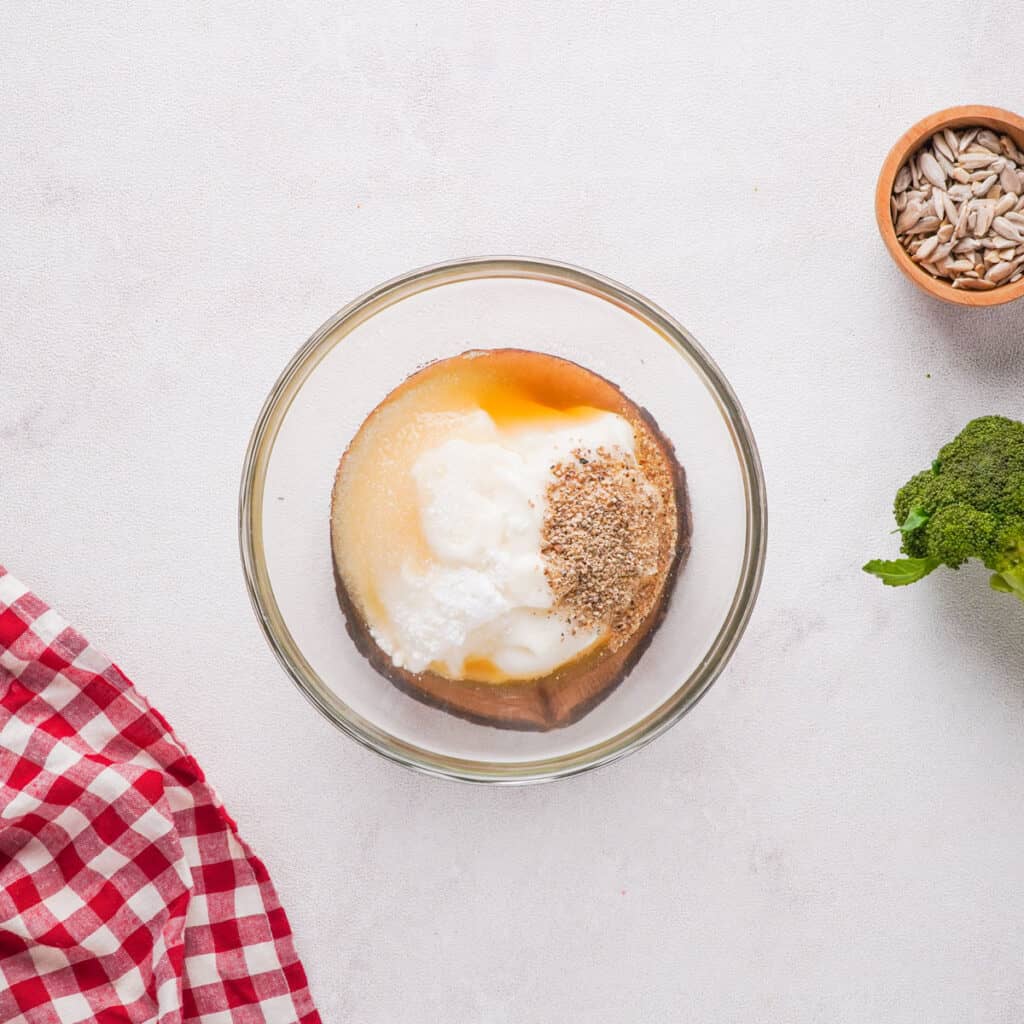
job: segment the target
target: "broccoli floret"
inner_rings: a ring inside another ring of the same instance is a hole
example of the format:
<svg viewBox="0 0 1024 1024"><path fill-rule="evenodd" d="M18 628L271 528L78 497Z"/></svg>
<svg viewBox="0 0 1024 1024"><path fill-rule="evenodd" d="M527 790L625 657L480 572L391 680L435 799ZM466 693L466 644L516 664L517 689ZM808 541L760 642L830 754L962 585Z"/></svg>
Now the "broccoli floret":
<svg viewBox="0 0 1024 1024"><path fill-rule="evenodd" d="M971 559L978 559L994 573L990 581L994 589L1015 594L1024 602L1024 423L995 415L972 420L954 440L941 449L930 470L916 474L898 491L893 508L907 559L870 562L863 568L892 586L913 583L943 564L955 569Z"/></svg>

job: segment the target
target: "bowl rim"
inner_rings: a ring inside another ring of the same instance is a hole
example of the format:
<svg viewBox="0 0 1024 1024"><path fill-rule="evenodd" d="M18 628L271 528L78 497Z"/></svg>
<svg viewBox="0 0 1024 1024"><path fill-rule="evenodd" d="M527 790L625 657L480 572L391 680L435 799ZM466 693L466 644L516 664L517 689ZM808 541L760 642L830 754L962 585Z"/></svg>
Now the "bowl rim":
<svg viewBox="0 0 1024 1024"><path fill-rule="evenodd" d="M984 105L960 105L941 110L922 119L910 127L895 143L883 163L876 186L875 205L876 220L881 237L892 258L904 275L929 295L950 303L973 308L996 306L1024 297L1024 278L1012 285L1004 285L989 291L977 292L961 291L929 275L914 262L899 243L892 220L889 202L896 175L904 163L931 135L945 127L951 128L979 124L1011 135L1020 147L1024 147L1024 118L1008 110Z"/></svg>
<svg viewBox="0 0 1024 1024"><path fill-rule="evenodd" d="M290 360L269 392L251 433L242 468L238 513L239 543L245 583L256 618L271 649L298 689L332 724L365 747L409 769L428 775L469 782L515 785L567 778L611 763L643 747L676 723L698 702L727 664L749 622L763 578L767 540L767 508L765 479L755 440L743 409L722 372L690 333L659 307L631 289L601 275L559 261L521 256L484 256L446 260L392 278L354 299L317 329ZM721 628L694 672L656 710L601 743L555 757L497 764L436 754L391 736L349 708L319 678L291 636L273 594L262 547L261 527L266 469L280 425L302 385L319 362L349 331L394 303L434 287L476 279L502 277L539 280L575 288L612 302L647 324L692 365L714 397L731 434L743 478L746 501L746 534L739 582Z"/></svg>

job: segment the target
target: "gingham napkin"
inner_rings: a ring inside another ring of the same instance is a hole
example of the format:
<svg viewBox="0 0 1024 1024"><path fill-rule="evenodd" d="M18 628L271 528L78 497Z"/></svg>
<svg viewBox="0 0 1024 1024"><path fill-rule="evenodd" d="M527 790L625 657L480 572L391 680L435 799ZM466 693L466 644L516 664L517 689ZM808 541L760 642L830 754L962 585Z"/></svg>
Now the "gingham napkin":
<svg viewBox="0 0 1024 1024"><path fill-rule="evenodd" d="M23 1021L27 1024L133 1024L137 1022L227 1024L320 1024L285 916L263 864L248 849L193 758L120 670L0 566L0 1022Z"/></svg>

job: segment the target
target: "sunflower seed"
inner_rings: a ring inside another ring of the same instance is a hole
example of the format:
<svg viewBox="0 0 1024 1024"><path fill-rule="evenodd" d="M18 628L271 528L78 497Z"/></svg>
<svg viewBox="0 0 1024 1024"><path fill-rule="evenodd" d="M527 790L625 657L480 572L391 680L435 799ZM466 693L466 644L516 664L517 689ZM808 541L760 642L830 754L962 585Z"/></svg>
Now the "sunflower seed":
<svg viewBox="0 0 1024 1024"><path fill-rule="evenodd" d="M1006 214L1005 219L1015 224L1024 225L1024 214L1015 211Z"/></svg>
<svg viewBox="0 0 1024 1024"><path fill-rule="evenodd" d="M962 166L972 171L989 166L997 157L987 150L962 153L959 161Z"/></svg>
<svg viewBox="0 0 1024 1024"><path fill-rule="evenodd" d="M938 229L937 236L940 242L946 242L952 239L954 228L952 224L945 223Z"/></svg>
<svg viewBox="0 0 1024 1024"><path fill-rule="evenodd" d="M955 225L954 232L954 238L961 238L968 232L971 209L971 204L966 201L961 205Z"/></svg>
<svg viewBox="0 0 1024 1024"><path fill-rule="evenodd" d="M916 157L912 157L908 162L907 166L908 166L911 174L912 184L915 190L920 187L921 178L918 166L918 162Z"/></svg>
<svg viewBox="0 0 1024 1024"><path fill-rule="evenodd" d="M1006 163L1000 172L1000 183L1005 193L1016 193L1019 183L1017 172Z"/></svg>
<svg viewBox="0 0 1024 1024"><path fill-rule="evenodd" d="M1012 262L1000 262L993 266L986 272L985 279L997 284L1012 276L1016 268Z"/></svg>
<svg viewBox="0 0 1024 1024"><path fill-rule="evenodd" d="M936 150L936 156L941 155L951 162L955 162L956 158L956 150L951 148L946 140L940 132L932 137L932 143Z"/></svg>
<svg viewBox="0 0 1024 1024"><path fill-rule="evenodd" d="M908 235L927 234L937 230L941 223L938 217L930 216L925 216L904 233Z"/></svg>
<svg viewBox="0 0 1024 1024"><path fill-rule="evenodd" d="M950 151L950 158L955 160L959 150L959 140L956 134L950 128L945 128L941 133L946 144Z"/></svg>
<svg viewBox="0 0 1024 1024"><path fill-rule="evenodd" d="M935 252L939 245L939 241L938 237L933 235L922 242L913 257L917 262L924 262Z"/></svg>
<svg viewBox="0 0 1024 1024"><path fill-rule="evenodd" d="M944 265L944 269L953 274L957 274L969 271L973 273L973 263L969 260L947 260Z"/></svg>
<svg viewBox="0 0 1024 1024"><path fill-rule="evenodd" d="M968 237L958 242L954 249L954 253L967 253L972 252L980 248L980 243L976 239Z"/></svg>
<svg viewBox="0 0 1024 1024"><path fill-rule="evenodd" d="M950 196L946 193L943 198L945 217L951 224L955 224L959 214L957 207L955 203Z"/></svg>
<svg viewBox="0 0 1024 1024"><path fill-rule="evenodd" d="M964 290L979 291L985 291L990 290L996 287L995 282L963 276L962 276L953 281L953 287Z"/></svg>
<svg viewBox="0 0 1024 1024"><path fill-rule="evenodd" d="M935 189L932 194L931 200L933 208L937 217L941 220L945 217L946 213L945 208L945 200L948 198L946 193L941 189Z"/></svg>
<svg viewBox="0 0 1024 1024"><path fill-rule="evenodd" d="M967 131L966 131L960 136L959 143L959 150L962 154L973 142L980 129L972 129Z"/></svg>
<svg viewBox="0 0 1024 1024"><path fill-rule="evenodd" d="M1018 196L1015 193L1009 192L999 199L995 208L995 215L1000 216L1013 210L1018 200Z"/></svg>
<svg viewBox="0 0 1024 1024"><path fill-rule="evenodd" d="M899 193L906 191L911 183L911 175L908 167L905 164L899 171L894 182L893 191Z"/></svg>
<svg viewBox="0 0 1024 1024"><path fill-rule="evenodd" d="M1005 217L996 217L991 221L991 226L994 231L1005 238L1011 239L1015 242L1024 243L1024 236L1021 232L1016 224Z"/></svg>
<svg viewBox="0 0 1024 1024"><path fill-rule="evenodd" d="M985 195L997 181L997 175L991 174L983 180L973 184L972 189L972 194L977 197Z"/></svg>
<svg viewBox="0 0 1024 1024"><path fill-rule="evenodd" d="M926 150L921 152L919 159L919 167L921 172L930 183L937 188L945 188L947 183L946 179L941 167L933 155Z"/></svg>
<svg viewBox="0 0 1024 1024"><path fill-rule="evenodd" d="M948 188L948 194L958 201L962 201L971 198L972 194L970 185L966 184L958 184Z"/></svg>
<svg viewBox="0 0 1024 1024"><path fill-rule="evenodd" d="M1000 154L1000 144L999 137L989 129L981 129L977 135L977 143L997 154Z"/></svg>
<svg viewBox="0 0 1024 1024"><path fill-rule="evenodd" d="M895 229L897 234L901 234L916 224L923 214L923 207L917 200L911 200L895 222Z"/></svg>

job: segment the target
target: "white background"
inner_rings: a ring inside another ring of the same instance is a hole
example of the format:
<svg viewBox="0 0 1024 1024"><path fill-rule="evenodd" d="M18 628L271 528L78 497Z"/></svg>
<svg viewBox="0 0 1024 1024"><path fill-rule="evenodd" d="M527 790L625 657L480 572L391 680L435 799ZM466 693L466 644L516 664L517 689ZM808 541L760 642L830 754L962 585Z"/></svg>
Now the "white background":
<svg viewBox="0 0 1024 1024"><path fill-rule="evenodd" d="M895 553L889 509L893 491L972 415L1024 415L1024 306L972 313L938 305L900 278L878 240L871 211L876 172L891 143L916 119L947 105L977 101L1024 109L1022 29L1014 3L462 3L4 4L0 57L0 558L119 662L192 747L278 884L326 1021L519 1024L558 1021L1013 1022L1024 1012L1024 613L1010 598L987 592L983 572L942 573L907 591L888 591L858 571L865 558ZM564 784L508 792L429 781L387 764L343 738L300 699L265 648L244 594L236 543L236 488L247 434L270 385L296 347L341 304L389 276L445 257L502 252L562 258L628 283L676 314L717 358L745 405L761 445L771 502L770 553L761 601L737 657L694 714L652 747L616 767Z"/></svg>

